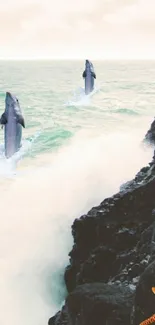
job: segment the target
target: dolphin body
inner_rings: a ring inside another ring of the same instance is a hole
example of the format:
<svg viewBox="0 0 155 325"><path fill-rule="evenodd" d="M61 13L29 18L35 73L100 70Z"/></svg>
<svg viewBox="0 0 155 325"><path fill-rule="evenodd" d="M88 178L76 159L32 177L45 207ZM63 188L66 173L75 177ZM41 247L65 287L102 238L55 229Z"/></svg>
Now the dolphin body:
<svg viewBox="0 0 155 325"><path fill-rule="evenodd" d="M9 92L6 92L5 105L5 110L3 114L1 115L0 122L1 125L4 126L4 134L5 154L6 158L10 158L13 154L19 150L21 146L22 132L22 127L26 128L25 127L25 124L24 117L23 117L18 99Z"/></svg>
<svg viewBox="0 0 155 325"><path fill-rule="evenodd" d="M85 65L85 69L82 76L85 80L85 94L87 95L93 91L94 87L94 79L96 79L96 73L95 75L93 64L88 60L86 60Z"/></svg>

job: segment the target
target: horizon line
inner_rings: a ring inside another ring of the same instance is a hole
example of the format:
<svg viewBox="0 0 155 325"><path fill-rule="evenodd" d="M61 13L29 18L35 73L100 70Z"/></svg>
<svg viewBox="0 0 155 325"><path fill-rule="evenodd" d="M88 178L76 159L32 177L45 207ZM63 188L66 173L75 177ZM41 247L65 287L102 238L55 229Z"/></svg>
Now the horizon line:
<svg viewBox="0 0 155 325"><path fill-rule="evenodd" d="M69 58L51 57L7 57L0 57L0 61L82 61L87 59L83 57L84 58L79 57L79 58ZM141 58L143 57L137 58L138 57L132 58L123 57L117 58L107 58L95 58L91 57L93 58L88 58L94 61L155 61L155 57L153 58Z"/></svg>
<svg viewBox="0 0 155 325"><path fill-rule="evenodd" d="M134 56L136 57L132 56L127 57L127 56L122 57L116 56L116 57L108 55L110 56L107 56L99 57L89 54L91 55L73 57L67 56L69 57L51 56L33 56L35 55L29 56L0 56L0 61L82 61L87 59L97 61L140 61L155 61L155 56L151 57L147 56L142 57Z"/></svg>

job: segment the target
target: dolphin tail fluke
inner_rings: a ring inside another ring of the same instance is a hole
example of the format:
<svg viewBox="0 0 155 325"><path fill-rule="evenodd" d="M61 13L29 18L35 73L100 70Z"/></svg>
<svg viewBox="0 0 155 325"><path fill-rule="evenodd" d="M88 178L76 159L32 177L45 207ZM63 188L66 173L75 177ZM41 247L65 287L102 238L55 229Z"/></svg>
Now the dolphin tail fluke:
<svg viewBox="0 0 155 325"><path fill-rule="evenodd" d="M20 115L21 116L17 116L17 123L21 124L23 128L25 128L25 124L24 117Z"/></svg>
<svg viewBox="0 0 155 325"><path fill-rule="evenodd" d="M3 125L5 125L7 122L7 118L5 112L1 115L0 122L0 124Z"/></svg>
<svg viewBox="0 0 155 325"><path fill-rule="evenodd" d="M86 71L84 71L82 75L83 78L87 77L86 76Z"/></svg>

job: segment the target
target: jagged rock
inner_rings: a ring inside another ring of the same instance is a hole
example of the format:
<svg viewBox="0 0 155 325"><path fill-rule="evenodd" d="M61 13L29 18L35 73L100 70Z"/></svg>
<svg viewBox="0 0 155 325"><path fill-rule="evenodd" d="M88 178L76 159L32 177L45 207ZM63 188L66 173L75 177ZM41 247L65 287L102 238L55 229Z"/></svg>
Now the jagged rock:
<svg viewBox="0 0 155 325"><path fill-rule="evenodd" d="M149 253L150 246L149 245L152 235L151 228L148 234L148 242L145 241L145 246L142 250L143 243L140 244L145 231L153 223L154 219L152 212L155 206L155 199L154 195L155 183L155 166L153 165L150 167L142 170L131 183L130 187L123 192L118 193L111 198L105 200L97 207L89 211L87 215L75 220L72 229L74 240L74 245L72 250L69 255L71 264L67 270L65 276L68 291L72 290L79 284L97 281L107 282L113 277L119 274L125 267L129 268L130 262L139 264ZM140 275L144 268L139 266L136 273L132 270L123 278L127 280ZM143 173L143 182L142 180Z"/></svg>
<svg viewBox="0 0 155 325"><path fill-rule="evenodd" d="M125 325L123 324L130 325L130 313L133 302L133 292L130 288L120 285L113 285L97 283L87 284L79 286L67 297L65 306L63 309L62 313L58 313L55 318L50 320L49 325L64 325L66 319L67 321L66 325Z"/></svg>
<svg viewBox="0 0 155 325"><path fill-rule="evenodd" d="M135 325L139 324L143 321L155 314L155 295L152 291L152 287L154 287L155 285L155 261L153 261L145 270L141 276L138 284L136 290L134 307L133 320L133 325Z"/></svg>
<svg viewBox="0 0 155 325"><path fill-rule="evenodd" d="M155 144L155 119L152 123L150 128L145 136L144 142L148 143L154 146Z"/></svg>
<svg viewBox="0 0 155 325"><path fill-rule="evenodd" d="M134 179L121 186L120 192L110 198L105 199L99 206L92 209L85 215L80 218L75 220L72 227L72 233L74 240L73 248L69 254L70 258L70 264L65 271L65 282L69 293L65 305L62 310L49 320L49 325L138 325L145 319L155 312L155 296L151 291L151 285L155 287L155 176L155 154L153 160L149 165L141 169ZM154 140L155 145L155 122L154 120L148 133Z"/></svg>

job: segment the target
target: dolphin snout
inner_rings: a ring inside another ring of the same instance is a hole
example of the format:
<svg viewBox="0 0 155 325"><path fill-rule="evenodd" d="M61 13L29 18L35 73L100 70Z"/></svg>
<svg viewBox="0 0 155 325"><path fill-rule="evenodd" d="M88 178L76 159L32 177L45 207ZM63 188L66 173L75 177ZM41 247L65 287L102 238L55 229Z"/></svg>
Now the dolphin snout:
<svg viewBox="0 0 155 325"><path fill-rule="evenodd" d="M12 97L11 93L10 92L6 92L6 98L11 97Z"/></svg>
<svg viewBox="0 0 155 325"><path fill-rule="evenodd" d="M7 103L9 104L10 103L14 103L12 102L16 103L17 99L15 95L14 97L13 93L12 95L11 92L7 91L6 93L6 97L5 98Z"/></svg>

